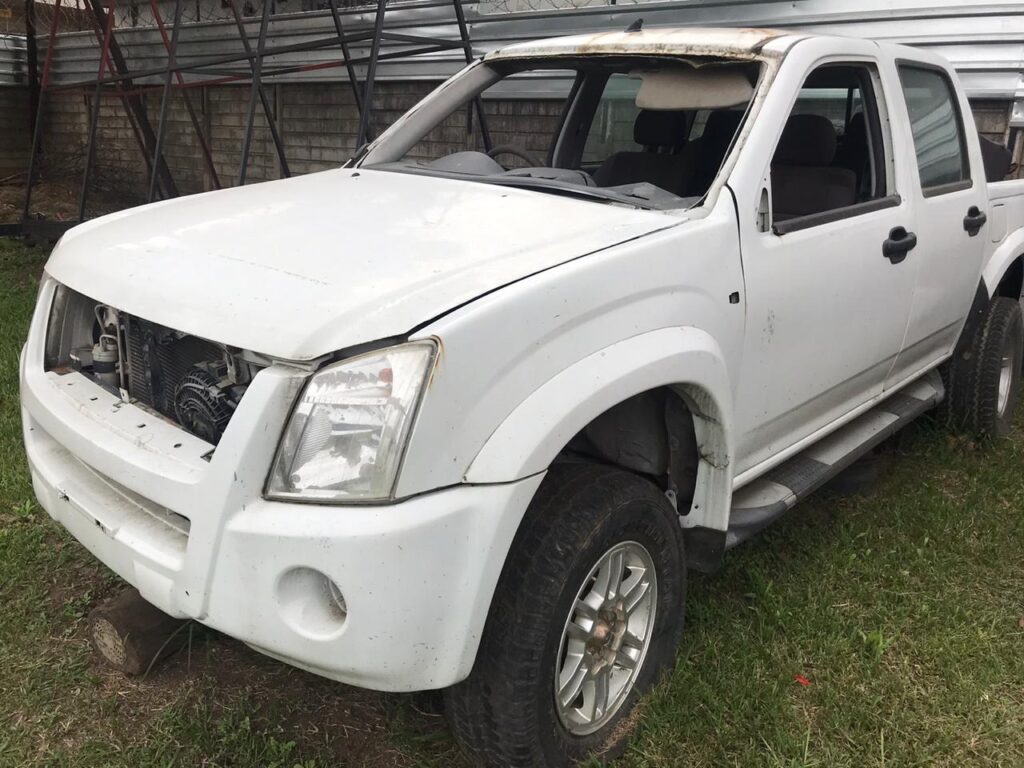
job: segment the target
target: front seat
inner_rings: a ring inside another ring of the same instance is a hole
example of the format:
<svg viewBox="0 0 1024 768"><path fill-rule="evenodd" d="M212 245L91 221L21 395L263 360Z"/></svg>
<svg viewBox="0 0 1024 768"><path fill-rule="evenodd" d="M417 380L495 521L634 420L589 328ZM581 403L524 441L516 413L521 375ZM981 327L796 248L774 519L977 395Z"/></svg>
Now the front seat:
<svg viewBox="0 0 1024 768"><path fill-rule="evenodd" d="M643 151L626 151L614 153L605 160L593 175L598 187L609 187L647 182L676 195L682 195L686 184L688 162L681 153L687 139L688 119L686 111L667 111L641 110L634 123L634 142L644 147Z"/></svg>
<svg viewBox="0 0 1024 768"><path fill-rule="evenodd" d="M773 213L776 221L825 212L852 205L856 202L857 174L849 169L832 166L837 150L837 135L833 123L824 116L812 114L791 115L787 122L772 162Z"/></svg>
<svg viewBox="0 0 1024 768"><path fill-rule="evenodd" d="M852 117L847 127L845 135L836 152L834 165L854 171L857 176L857 185L858 199L869 199L871 195L871 159L866 119L864 113L858 111Z"/></svg>
<svg viewBox="0 0 1024 768"><path fill-rule="evenodd" d="M718 174L743 118L743 113L735 110L720 110L711 113L708 117L702 135L687 147L686 154L691 160L693 170L688 185L687 194L693 196L701 196L705 195Z"/></svg>

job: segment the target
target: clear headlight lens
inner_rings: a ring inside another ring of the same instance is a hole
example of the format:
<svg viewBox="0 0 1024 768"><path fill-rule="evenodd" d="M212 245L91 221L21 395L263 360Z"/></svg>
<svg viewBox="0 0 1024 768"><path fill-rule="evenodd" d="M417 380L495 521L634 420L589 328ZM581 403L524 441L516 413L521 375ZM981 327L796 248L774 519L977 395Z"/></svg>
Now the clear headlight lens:
<svg viewBox="0 0 1024 768"><path fill-rule="evenodd" d="M309 500L329 502L384 500L392 496L402 455L424 384L433 364L436 347L432 342L415 342L372 352L328 366L310 378L286 428L268 483L267 497L285 500Z"/></svg>

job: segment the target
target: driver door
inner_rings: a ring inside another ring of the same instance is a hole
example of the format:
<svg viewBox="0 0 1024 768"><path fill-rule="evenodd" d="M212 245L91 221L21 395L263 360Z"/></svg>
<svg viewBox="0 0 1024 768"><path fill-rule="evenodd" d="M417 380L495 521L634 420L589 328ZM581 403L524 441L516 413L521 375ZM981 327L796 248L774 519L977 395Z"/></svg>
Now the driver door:
<svg viewBox="0 0 1024 768"><path fill-rule="evenodd" d="M786 63L747 144L745 155L772 146L770 166L738 166L729 185L748 184L747 204L740 203L742 255L746 290L746 333L736 396L737 476L773 467L842 418L878 396L901 347L908 322L916 278L916 261L884 257L884 244L908 229L914 218L894 160L888 118L887 92L876 64L868 58L817 61L794 72L801 58L794 55Z"/></svg>

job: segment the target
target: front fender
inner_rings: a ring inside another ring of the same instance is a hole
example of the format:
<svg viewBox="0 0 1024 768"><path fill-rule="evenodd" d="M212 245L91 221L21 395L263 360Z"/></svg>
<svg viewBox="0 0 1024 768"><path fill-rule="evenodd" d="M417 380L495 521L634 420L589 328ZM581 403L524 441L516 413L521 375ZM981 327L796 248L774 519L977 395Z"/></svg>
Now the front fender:
<svg viewBox="0 0 1024 768"><path fill-rule="evenodd" d="M691 327L657 329L619 342L582 359L544 383L504 419L473 460L464 479L470 483L506 482L544 471L574 435L607 409L641 392L663 386L672 386L686 401L695 419L695 429L701 458L693 507L685 523L724 531L727 527L732 478L732 417L731 388L724 357L718 344L707 332Z"/></svg>
<svg viewBox="0 0 1024 768"><path fill-rule="evenodd" d="M1007 236L988 260L983 270L982 276L989 293L989 298L993 297L1004 276L1012 263L1024 253L1024 228L1019 228Z"/></svg>

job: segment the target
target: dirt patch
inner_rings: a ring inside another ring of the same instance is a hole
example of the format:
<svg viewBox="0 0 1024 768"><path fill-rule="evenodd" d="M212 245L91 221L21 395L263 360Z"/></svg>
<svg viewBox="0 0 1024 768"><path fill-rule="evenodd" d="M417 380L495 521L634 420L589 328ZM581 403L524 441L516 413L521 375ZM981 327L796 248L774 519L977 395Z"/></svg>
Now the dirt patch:
<svg viewBox="0 0 1024 768"><path fill-rule="evenodd" d="M59 180L41 179L33 186L30 208L30 218L61 222L77 221L80 190L80 180L68 178ZM0 182L0 223L15 223L21 220L25 197L24 174L20 174ZM129 196L121 196L110 193L90 190L87 200L87 218L93 218L140 204L142 200Z"/></svg>
<svg viewBox="0 0 1024 768"><path fill-rule="evenodd" d="M236 641L197 625L191 625L192 635L186 647L141 678L128 678L103 666L95 653L92 658L92 670L99 680L101 698L117 701L117 729L146 733L146 725L170 706L200 697L220 707L248 709L254 724L261 728L278 727L296 743L300 753L323 753L325 746L337 757L339 764L405 768L420 764L415 756L401 748L402 737L418 744L431 741L452 752L450 765L463 765L449 736L444 717L418 706L417 696L380 693L347 686L290 667L263 656Z"/></svg>

